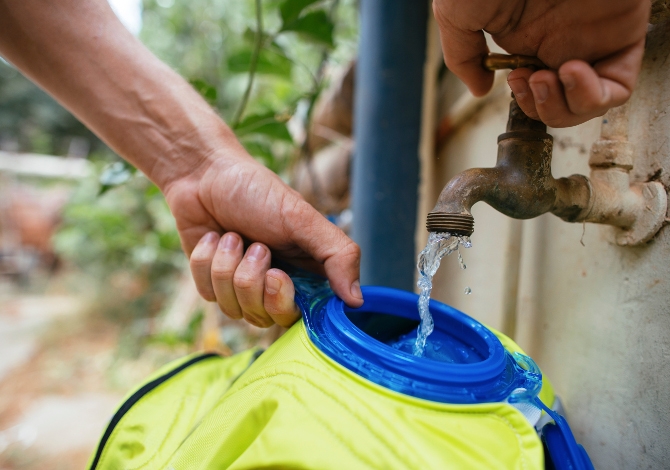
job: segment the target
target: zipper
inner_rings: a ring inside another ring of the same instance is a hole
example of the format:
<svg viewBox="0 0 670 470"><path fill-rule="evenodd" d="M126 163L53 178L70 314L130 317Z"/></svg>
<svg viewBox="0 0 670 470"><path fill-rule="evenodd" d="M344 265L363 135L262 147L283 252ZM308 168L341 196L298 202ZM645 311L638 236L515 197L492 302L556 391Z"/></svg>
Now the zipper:
<svg viewBox="0 0 670 470"><path fill-rule="evenodd" d="M104 448L112 433L123 417L141 398L157 387L188 367L207 359L214 358L222 358L218 353L207 353L195 357L185 362L185 363L144 385L129 397L117 411L112 418L103 435L97 448L96 453L89 470L95 470L101 457Z"/></svg>

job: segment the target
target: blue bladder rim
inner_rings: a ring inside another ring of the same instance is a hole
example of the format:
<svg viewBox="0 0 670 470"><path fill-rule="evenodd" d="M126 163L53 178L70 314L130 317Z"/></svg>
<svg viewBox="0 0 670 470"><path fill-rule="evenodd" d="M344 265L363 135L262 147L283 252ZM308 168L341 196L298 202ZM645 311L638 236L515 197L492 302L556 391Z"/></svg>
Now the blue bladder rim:
<svg viewBox="0 0 670 470"><path fill-rule="evenodd" d="M374 382L400 392L419 397L437 401L463 403L502 401L518 386L523 377L523 372L495 335L480 323L459 311L439 302L431 302L430 308L435 320L436 328L447 326L457 328L473 342L484 359L473 364L450 364L412 355L393 348L371 337L357 327L346 315L353 311L365 311L390 314L419 320L416 305L418 295L408 292L384 287L366 286L363 290L365 305L360 309L350 309L338 298L333 296L313 308L306 320L310 338L324 353L345 367Z"/></svg>

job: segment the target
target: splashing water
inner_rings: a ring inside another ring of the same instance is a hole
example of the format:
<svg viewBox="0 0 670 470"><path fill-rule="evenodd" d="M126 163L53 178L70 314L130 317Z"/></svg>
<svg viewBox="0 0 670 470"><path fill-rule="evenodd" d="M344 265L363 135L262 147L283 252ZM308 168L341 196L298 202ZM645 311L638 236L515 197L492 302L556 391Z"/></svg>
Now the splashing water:
<svg viewBox="0 0 670 470"><path fill-rule="evenodd" d="M418 256L417 267L420 276L417 284L420 290L420 295L418 303L420 322L417 333L416 342L413 349L413 354L417 356L423 356L427 338L432 332L434 328L434 322L429 310L429 302L432 289L432 279L440 265L442 258L458 250L458 259L462 270L466 268L459 250L460 244L466 248L471 248L471 239L467 236L453 235L445 233L430 233L427 245Z"/></svg>

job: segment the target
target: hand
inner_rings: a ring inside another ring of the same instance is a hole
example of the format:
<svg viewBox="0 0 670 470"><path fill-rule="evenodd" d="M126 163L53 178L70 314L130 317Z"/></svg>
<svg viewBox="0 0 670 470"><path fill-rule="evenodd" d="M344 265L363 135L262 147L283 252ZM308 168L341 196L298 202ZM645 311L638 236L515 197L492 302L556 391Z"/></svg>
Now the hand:
<svg viewBox="0 0 670 470"><path fill-rule="evenodd" d="M206 300L218 302L222 311L231 318L242 318L256 326L267 327L275 323L287 327L299 319L300 314L294 302L294 287L288 275L278 269L270 269L271 253L292 263L327 276L334 292L350 306L359 307L363 302L359 281L360 249L343 232L323 217L296 192L289 188L273 173L249 157L241 147L236 146L224 155L213 158L206 168L168 185L164 192L176 220L184 249L190 257L191 269L199 292ZM252 242L245 254L243 238Z"/></svg>
<svg viewBox="0 0 670 470"><path fill-rule="evenodd" d="M251 158L237 141L233 133L212 109L185 80L160 61L123 27L105 0L62 0L50 2L0 0L0 53L60 101L122 156L132 163L161 188L176 220L183 247L188 256L199 292L209 301L217 301L226 315L268 327L273 321L287 327L298 318L293 299L293 285L285 273L270 268L270 252L292 263L326 275L334 292L353 308L363 304L359 281L360 250L357 245L287 186L274 174ZM252 244L244 258L242 239ZM220 243L219 235L229 232Z"/></svg>
<svg viewBox="0 0 670 470"><path fill-rule="evenodd" d="M482 59L488 52L483 31L489 32L496 43L509 53L536 56L553 69L534 72L528 69L518 69L509 73L508 82L520 106L527 115L553 127L567 127L579 124L603 114L610 108L622 105L630 97L640 69L650 8L649 0L533 0L433 0L433 9L439 26L445 61L450 70L464 81L474 95L481 96L491 88L494 74L481 66Z"/></svg>

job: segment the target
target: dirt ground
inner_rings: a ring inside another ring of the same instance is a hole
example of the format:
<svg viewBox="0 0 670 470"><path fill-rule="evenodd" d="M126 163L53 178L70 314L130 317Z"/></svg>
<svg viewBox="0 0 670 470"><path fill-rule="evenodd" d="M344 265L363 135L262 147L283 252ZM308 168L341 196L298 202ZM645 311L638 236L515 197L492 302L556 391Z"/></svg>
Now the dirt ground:
<svg viewBox="0 0 670 470"><path fill-rule="evenodd" d="M188 352L178 348L152 347L143 349L139 356L127 356L119 346L124 334L120 327L92 313L87 299L48 289L40 294L19 292L14 286L5 283L0 286L0 470L65 470L85 468L87 461L106 425L124 394L158 367Z"/></svg>

